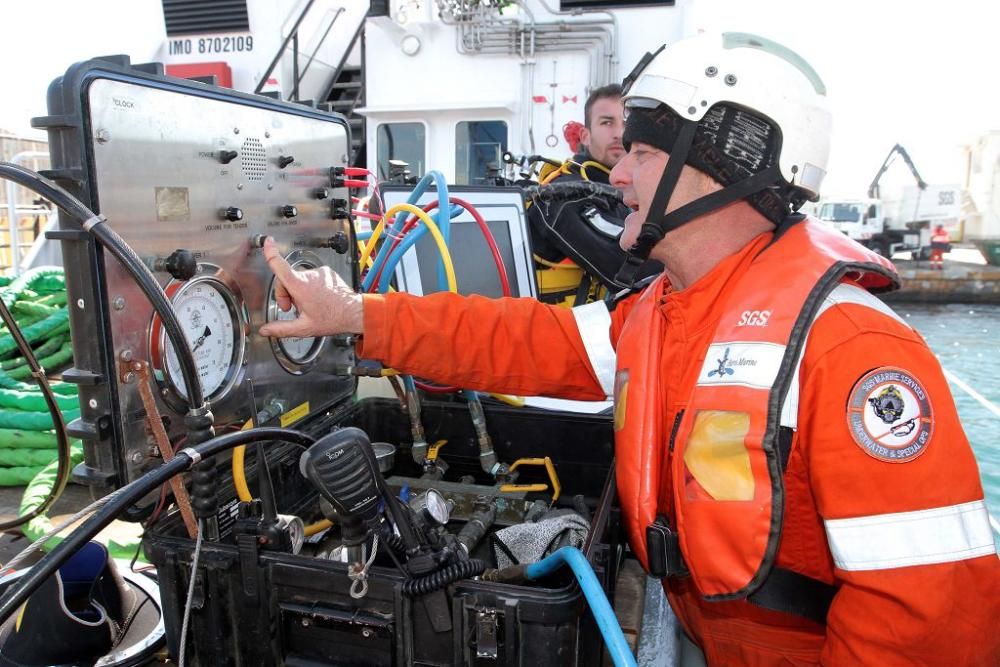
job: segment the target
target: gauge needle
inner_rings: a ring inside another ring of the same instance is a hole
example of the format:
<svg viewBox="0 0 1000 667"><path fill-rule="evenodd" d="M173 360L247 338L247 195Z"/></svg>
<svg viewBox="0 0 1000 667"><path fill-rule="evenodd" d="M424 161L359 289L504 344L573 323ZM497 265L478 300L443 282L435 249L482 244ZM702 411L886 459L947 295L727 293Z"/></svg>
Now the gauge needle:
<svg viewBox="0 0 1000 667"><path fill-rule="evenodd" d="M204 343L207 337L211 335L212 332L208 326L206 326L202 336L199 337L192 348L192 353L198 350Z"/></svg>

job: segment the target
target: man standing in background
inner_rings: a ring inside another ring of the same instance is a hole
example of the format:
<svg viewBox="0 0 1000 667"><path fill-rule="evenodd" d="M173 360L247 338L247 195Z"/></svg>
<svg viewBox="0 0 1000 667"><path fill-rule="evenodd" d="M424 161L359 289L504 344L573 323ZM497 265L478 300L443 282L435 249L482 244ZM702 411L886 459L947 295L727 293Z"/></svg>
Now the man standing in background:
<svg viewBox="0 0 1000 667"><path fill-rule="evenodd" d="M609 172L626 154L622 140L624 124L620 84L610 84L596 89L589 95L584 108L584 126L580 138L581 150L564 164L559 174L541 180L546 184L532 200L528 215L541 300L570 307L588 302L608 288L613 292L621 288L614 283L614 274L625 260L625 253L619 246L618 239L624 227L624 219L630 212L609 182ZM658 274L661 268L658 262L650 262L643 275Z"/></svg>

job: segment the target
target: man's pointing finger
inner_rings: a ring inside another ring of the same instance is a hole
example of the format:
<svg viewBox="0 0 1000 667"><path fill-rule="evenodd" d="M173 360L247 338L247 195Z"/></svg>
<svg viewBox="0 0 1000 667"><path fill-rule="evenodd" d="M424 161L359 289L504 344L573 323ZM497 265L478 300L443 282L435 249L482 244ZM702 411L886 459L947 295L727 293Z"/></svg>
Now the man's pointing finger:
<svg viewBox="0 0 1000 667"><path fill-rule="evenodd" d="M266 260L273 273L281 282L286 284L295 279L294 270L281 255L274 241L271 237L267 237L264 242L263 251Z"/></svg>

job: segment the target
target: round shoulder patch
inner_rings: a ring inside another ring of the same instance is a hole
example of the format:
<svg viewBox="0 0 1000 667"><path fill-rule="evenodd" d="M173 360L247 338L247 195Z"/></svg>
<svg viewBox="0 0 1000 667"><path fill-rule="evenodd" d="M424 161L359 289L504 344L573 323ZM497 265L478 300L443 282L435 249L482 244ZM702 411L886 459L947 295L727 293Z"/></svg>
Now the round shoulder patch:
<svg viewBox="0 0 1000 667"><path fill-rule="evenodd" d="M900 463L913 460L924 452L929 442L933 429L932 409L929 398L921 382L911 374L901 369L890 367L880 367L866 374L858 380L851 391L847 409L848 428L858 445L871 456L882 461Z"/></svg>

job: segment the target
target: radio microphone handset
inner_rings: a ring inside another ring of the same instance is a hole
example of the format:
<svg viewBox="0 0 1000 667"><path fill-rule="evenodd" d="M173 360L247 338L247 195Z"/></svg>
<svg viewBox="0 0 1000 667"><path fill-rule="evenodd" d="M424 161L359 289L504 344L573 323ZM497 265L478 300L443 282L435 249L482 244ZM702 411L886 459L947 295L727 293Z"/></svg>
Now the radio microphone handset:
<svg viewBox="0 0 1000 667"><path fill-rule="evenodd" d="M300 459L300 471L335 509L341 524L342 538L347 545L357 545L363 543L378 522L381 495L378 479L377 463L367 435L360 429L352 427L341 429L321 438L311 447L303 453Z"/></svg>
<svg viewBox="0 0 1000 667"><path fill-rule="evenodd" d="M359 545L378 524L379 500L383 501L387 513L398 531L406 552L411 555L421 547L414 533L410 518L390 492L378 468L374 452L367 434L358 427L341 428L321 438L303 454L300 460L300 470L337 512L344 542L348 545Z"/></svg>

